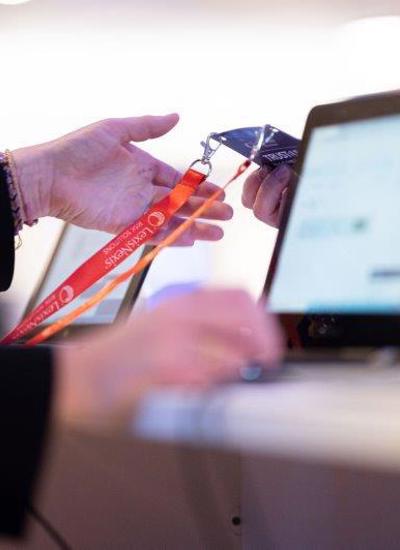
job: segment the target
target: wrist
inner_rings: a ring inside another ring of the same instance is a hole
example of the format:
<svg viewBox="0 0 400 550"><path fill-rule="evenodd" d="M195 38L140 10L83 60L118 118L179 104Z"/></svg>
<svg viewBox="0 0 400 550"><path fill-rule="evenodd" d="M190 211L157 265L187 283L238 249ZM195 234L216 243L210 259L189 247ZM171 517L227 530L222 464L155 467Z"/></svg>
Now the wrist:
<svg viewBox="0 0 400 550"><path fill-rule="evenodd" d="M24 217L23 222L29 224L38 218L50 215L51 193L53 174L49 153L44 145L38 145L40 146L28 147L15 150L11 153L14 165L15 175L20 192L23 205Z"/></svg>
<svg viewBox="0 0 400 550"><path fill-rule="evenodd" d="M64 347L60 347L55 350L55 359L56 363L55 378L54 417L55 422L68 428L107 432L124 431L129 428L137 406L144 394L151 386L151 379L143 373L137 377L130 354L128 360L124 359L124 353L121 358L116 357L120 340L109 330L101 335L99 331L90 339Z"/></svg>
<svg viewBox="0 0 400 550"><path fill-rule="evenodd" d="M82 403L89 404L89 396L86 388L83 387L84 365L81 364L80 355L74 346L59 347L56 351L55 387L54 408L54 416L55 422L70 428L76 427L82 424L82 416L84 416L82 409Z"/></svg>
<svg viewBox="0 0 400 550"><path fill-rule="evenodd" d="M114 431L117 425L116 421L102 387L102 380L96 379L96 369L102 366L97 363L87 346L74 344L70 346L61 347L57 350L56 361L56 366L54 412L54 421L68 429L74 429L94 431Z"/></svg>

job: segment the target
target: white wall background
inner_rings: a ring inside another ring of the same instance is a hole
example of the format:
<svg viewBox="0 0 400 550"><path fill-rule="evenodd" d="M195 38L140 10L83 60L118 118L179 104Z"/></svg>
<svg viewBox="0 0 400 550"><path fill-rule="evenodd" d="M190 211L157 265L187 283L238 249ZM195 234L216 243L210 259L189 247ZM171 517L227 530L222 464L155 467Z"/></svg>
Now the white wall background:
<svg viewBox="0 0 400 550"><path fill-rule="evenodd" d="M294 135L300 136L307 113L313 105L350 95L400 87L398 56L400 49L400 19L384 18L345 22L333 18L330 22L313 22L305 17L297 22L275 8L272 19L264 9L262 18L255 9L244 14L239 10L224 18L228 5L222 6L214 15L211 2L204 5L201 12L190 11L186 2L185 12L171 11L160 2L146 2L144 11L138 3L124 3L124 11L113 13L113 2L83 2L84 10L80 11L79 3L54 2L51 13L45 10L46 3L33 1L28 5L0 8L0 41L2 81L0 96L0 149L17 147L53 138L87 123L106 117L178 112L182 115L179 127L165 139L145 144L147 149L175 166L183 168L200 154L199 142L210 132L254 124L271 123ZM183 265L196 253L206 256L207 279L213 283L245 286L256 295L262 286L276 233L256 220L240 204L241 183L237 183L227 197L236 210L234 219L225 225L226 235L222 243L203 246L180 257ZM37 228L23 231L24 246L18 253L17 275L13 287L13 295L21 308L39 275L57 234L59 224L44 219ZM214 181L222 183L235 167L240 158L228 152L222 152L215 159Z"/></svg>

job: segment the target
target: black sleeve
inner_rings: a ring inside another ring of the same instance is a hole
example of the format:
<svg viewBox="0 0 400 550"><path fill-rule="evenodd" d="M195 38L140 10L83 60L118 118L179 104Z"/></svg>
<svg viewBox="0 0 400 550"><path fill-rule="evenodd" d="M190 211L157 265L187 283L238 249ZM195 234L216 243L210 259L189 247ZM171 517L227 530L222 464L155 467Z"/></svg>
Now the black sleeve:
<svg viewBox="0 0 400 550"><path fill-rule="evenodd" d="M7 290L11 284L14 270L14 224L10 204L6 180L6 174L3 168L0 165L0 291Z"/></svg>
<svg viewBox="0 0 400 550"><path fill-rule="evenodd" d="M0 346L0 432L1 436L0 455L0 534L20 535L24 526L27 505L31 498L40 463L42 451L44 446L50 410L52 383L52 363L51 350L47 348L24 348Z"/></svg>
<svg viewBox="0 0 400 550"><path fill-rule="evenodd" d="M21 533L23 529L27 506L30 500L38 470L50 413L50 400L52 385L52 362L51 351L46 348L25 348L0 346L0 530L0 534L16 535ZM14 233L13 220L4 170L0 166L0 290L6 290L11 284L14 268Z"/></svg>

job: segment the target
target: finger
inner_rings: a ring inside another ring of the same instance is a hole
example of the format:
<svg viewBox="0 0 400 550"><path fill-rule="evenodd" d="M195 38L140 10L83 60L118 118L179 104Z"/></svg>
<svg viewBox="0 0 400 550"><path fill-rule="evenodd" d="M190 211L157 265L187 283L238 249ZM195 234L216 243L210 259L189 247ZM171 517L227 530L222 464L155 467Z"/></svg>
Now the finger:
<svg viewBox="0 0 400 550"><path fill-rule="evenodd" d="M190 358L192 368L187 368L189 361L186 357L185 368L177 368L170 370L160 383L162 385L173 385L183 387L194 387L201 390L206 390L213 386L230 378L238 378L239 369L236 369L236 377L233 373L231 366L228 371L227 367L221 364L220 362L213 365L207 364L207 357L201 357L195 356Z"/></svg>
<svg viewBox="0 0 400 550"><path fill-rule="evenodd" d="M196 196L207 198L208 198L212 195L217 191L221 191L220 196L219 194L218 200L223 201L224 201L226 196L224 191L217 185L210 182L206 181L199 186L197 192L196 191Z"/></svg>
<svg viewBox="0 0 400 550"><path fill-rule="evenodd" d="M222 221L230 220L233 216L233 210L231 206L216 199L214 203L208 208L201 217L201 219L206 219ZM190 197L183 207L178 211L178 215L184 217L189 217L200 207L204 204L206 198L195 196ZM155 192L153 199L153 203L159 202L161 200L170 193L171 190L167 187L157 186Z"/></svg>
<svg viewBox="0 0 400 550"><path fill-rule="evenodd" d="M183 178L184 174L165 163L156 159L153 159L156 167L153 183L160 186L166 186L169 190L175 187L181 180ZM225 198L225 192L218 186L210 182L206 181L200 184L196 192L196 196L208 198L219 190L220 194L217 200L223 201ZM134 148L134 146L130 146Z"/></svg>
<svg viewBox="0 0 400 550"><path fill-rule="evenodd" d="M161 161L155 160L156 166L156 172L153 183L156 185L165 186L171 189L181 180L184 174L178 171L169 165ZM210 182L206 181L200 184L196 192L196 196L207 198L214 194L216 191L220 191L219 200L223 201L225 198L225 192L218 186Z"/></svg>
<svg viewBox="0 0 400 550"><path fill-rule="evenodd" d="M177 299L174 306L174 311L185 319L186 326L197 327L201 340L206 342L209 348L215 351L223 347L227 348L236 355L237 361L257 359L267 362L277 362L281 356L282 350L282 340L276 319L269 315L261 305L257 305L246 292L239 290L198 290L191 295Z"/></svg>
<svg viewBox="0 0 400 550"><path fill-rule="evenodd" d="M281 224L283 213L286 203L288 195L288 187L287 187L282 191L280 204L278 209L277 220L277 226L279 227Z"/></svg>
<svg viewBox="0 0 400 550"><path fill-rule="evenodd" d="M195 222L184 234L180 236L174 244L174 246L192 246L197 241L218 241L222 239L224 234L222 229L219 226L202 222ZM168 224L152 241L153 244L158 244L169 234L182 224L185 220L178 217L173 217Z"/></svg>
<svg viewBox="0 0 400 550"><path fill-rule="evenodd" d="M138 141L145 141L163 136L175 127L179 120L179 115L175 114L171 114L163 116L148 116L128 118L110 119L105 122L114 134L121 142Z"/></svg>
<svg viewBox="0 0 400 550"><path fill-rule="evenodd" d="M181 345L177 354L168 358L168 367L161 372L161 379L165 374L165 382L169 384L173 383L181 385L192 384L206 386L230 379L238 379L240 368L247 364L247 360L240 356L228 345L216 338L213 340L200 337L197 333L195 325L191 325L182 329L179 334ZM187 335L185 329L189 329Z"/></svg>
<svg viewBox="0 0 400 550"><path fill-rule="evenodd" d="M181 178L182 174L174 168L166 163L155 158L132 143L126 143L124 146L128 151L134 155L136 162L140 165L146 164L146 165L150 166L153 172L153 179L152 183L156 185L167 186L169 190L175 186Z"/></svg>
<svg viewBox="0 0 400 550"><path fill-rule="evenodd" d="M179 182L182 177L182 173L175 169L171 166L161 161L156 160L156 171L153 183L157 185L165 186L169 188L169 190L174 187Z"/></svg>
<svg viewBox="0 0 400 550"><path fill-rule="evenodd" d="M230 220L233 216L233 210L231 206L218 200L216 200L204 213L201 217L203 219L218 220L223 221ZM205 203L205 199L197 196L192 196L182 208L178 212L178 214L185 217L189 217L191 215L200 207Z"/></svg>
<svg viewBox="0 0 400 550"><path fill-rule="evenodd" d="M226 313L229 313L229 318L214 316L208 328L204 324L204 330L209 332L209 339L217 339L220 344L228 347L232 363L236 359L236 363L255 361L267 364L276 364L282 356L282 340L280 330L276 320L264 310L252 303L249 308L238 307L238 302L233 299L230 303L230 307L226 306Z"/></svg>
<svg viewBox="0 0 400 550"><path fill-rule="evenodd" d="M262 221L271 225L276 226L277 222L275 214L279 207L283 190L289 185L292 174L291 170L287 165L282 165L269 175L263 182L258 191L253 207L255 216Z"/></svg>
<svg viewBox="0 0 400 550"><path fill-rule="evenodd" d="M257 170L250 175L245 181L242 196L242 204L247 208L253 209L253 207L257 194L264 179L269 175L270 171L266 166Z"/></svg>
<svg viewBox="0 0 400 550"><path fill-rule="evenodd" d="M268 217L262 220L263 221L272 227L279 228L281 224L282 215L284 206L284 196L288 188L284 188L280 197L278 205L275 211L271 213Z"/></svg>

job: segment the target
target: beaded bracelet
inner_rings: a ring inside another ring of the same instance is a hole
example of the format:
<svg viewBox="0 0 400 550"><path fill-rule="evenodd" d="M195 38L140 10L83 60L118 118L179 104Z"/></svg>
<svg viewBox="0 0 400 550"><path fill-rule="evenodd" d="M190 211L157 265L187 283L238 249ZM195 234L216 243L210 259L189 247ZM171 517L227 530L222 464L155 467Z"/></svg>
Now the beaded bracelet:
<svg viewBox="0 0 400 550"><path fill-rule="evenodd" d="M23 201L21 192L18 184L18 180L12 156L10 151L6 150L4 153L0 152L0 167L2 167L6 175L6 179L14 223L14 235L18 237L18 242L16 248L18 248L23 243L19 234L22 229L24 224L31 226L37 223L37 219L32 222L28 222Z"/></svg>

